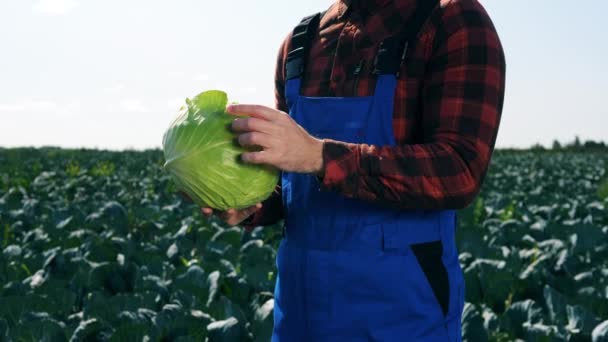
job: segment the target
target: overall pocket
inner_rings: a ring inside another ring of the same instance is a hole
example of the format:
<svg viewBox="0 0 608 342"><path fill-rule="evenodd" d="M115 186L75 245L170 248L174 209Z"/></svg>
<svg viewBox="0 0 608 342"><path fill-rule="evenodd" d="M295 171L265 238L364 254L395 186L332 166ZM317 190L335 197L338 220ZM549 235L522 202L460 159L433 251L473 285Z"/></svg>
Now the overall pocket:
<svg viewBox="0 0 608 342"><path fill-rule="evenodd" d="M411 223L386 222L382 224L383 236L383 253L402 255L405 259L404 266L408 282L412 282L412 286L422 293L421 297L428 298L427 304L432 306L445 319L448 315L450 303L450 281L447 269L442 259L444 247L439 233L439 221L430 216L423 219L424 216L413 213ZM436 229L436 234L432 232Z"/></svg>
<svg viewBox="0 0 608 342"><path fill-rule="evenodd" d="M424 278L433 293L437 303L440 307L444 317L448 314L450 298L450 284L447 270L442 260L442 252L443 248L441 240L429 242L413 244L409 246L410 249L420 270L424 274Z"/></svg>

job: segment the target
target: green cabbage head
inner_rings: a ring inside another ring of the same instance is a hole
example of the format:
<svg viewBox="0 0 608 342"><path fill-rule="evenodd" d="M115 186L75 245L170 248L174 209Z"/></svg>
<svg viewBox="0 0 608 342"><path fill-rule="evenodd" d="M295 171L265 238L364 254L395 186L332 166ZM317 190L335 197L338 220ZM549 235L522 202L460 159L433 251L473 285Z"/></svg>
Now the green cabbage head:
<svg viewBox="0 0 608 342"><path fill-rule="evenodd" d="M164 134L163 145L165 160L164 168L171 175L179 190L185 192L197 205L222 210L233 208L239 209L254 205L268 197L273 191L278 181L279 173L276 169L266 166L247 164L241 161L241 153L248 151L236 142L236 135L231 131L230 125L236 117L225 112L228 101L226 92L211 90L202 93L191 99L186 99L186 106L181 107L177 117Z"/></svg>

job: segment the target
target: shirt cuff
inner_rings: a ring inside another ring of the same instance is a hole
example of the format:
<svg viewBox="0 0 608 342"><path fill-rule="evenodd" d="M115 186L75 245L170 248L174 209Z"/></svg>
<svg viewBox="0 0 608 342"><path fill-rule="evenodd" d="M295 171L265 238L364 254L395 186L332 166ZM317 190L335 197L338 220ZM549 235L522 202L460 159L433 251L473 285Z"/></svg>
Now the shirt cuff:
<svg viewBox="0 0 608 342"><path fill-rule="evenodd" d="M347 196L354 195L354 189L356 188L355 177L351 177L358 172L359 164L359 155L357 145L333 140L325 138L323 148L323 164L321 172L317 176L322 190L337 191Z"/></svg>

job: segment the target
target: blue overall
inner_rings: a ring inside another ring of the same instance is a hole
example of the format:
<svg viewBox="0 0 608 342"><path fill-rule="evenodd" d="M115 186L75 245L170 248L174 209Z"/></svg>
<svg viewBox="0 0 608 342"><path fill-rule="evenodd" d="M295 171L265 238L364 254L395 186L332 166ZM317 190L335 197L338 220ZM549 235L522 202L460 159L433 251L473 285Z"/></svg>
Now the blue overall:
<svg viewBox="0 0 608 342"><path fill-rule="evenodd" d="M283 172L282 181L283 204L286 214L284 236L280 243L276 260L278 272L275 290L274 327L272 341L288 342L307 341L461 341L461 315L464 303L464 282L455 243L455 212L451 210L432 211L424 210L397 210L369 202L345 197L339 193L321 190L318 180L312 175ZM285 93L291 117L313 136L355 143L363 143L381 146L396 145L393 129L393 103L397 80L394 74L378 75L374 96L337 98L305 97L300 94L301 78L287 80ZM441 241L436 257L438 269L430 271L431 276L441 268L446 275L444 287L448 289L446 310L442 308L412 247Z"/></svg>

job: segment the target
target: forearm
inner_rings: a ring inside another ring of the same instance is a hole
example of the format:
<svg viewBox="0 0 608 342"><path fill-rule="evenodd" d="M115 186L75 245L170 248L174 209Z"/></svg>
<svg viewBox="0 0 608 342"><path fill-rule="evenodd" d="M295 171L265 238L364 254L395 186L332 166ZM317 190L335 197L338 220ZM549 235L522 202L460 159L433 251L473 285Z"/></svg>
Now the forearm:
<svg viewBox="0 0 608 342"><path fill-rule="evenodd" d="M444 141L425 144L381 147L362 144L351 144L329 140L325 142L324 154L325 164L322 176L322 189L330 191L336 191L347 197L376 202L402 209L426 209L430 210L449 209L460 209L469 205L478 192L488 167L491 152L489 147L464 141L452 142Z"/></svg>

